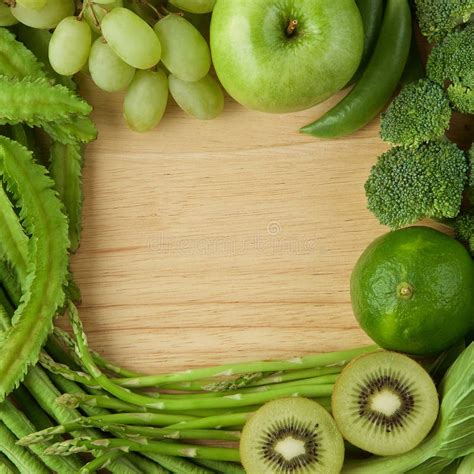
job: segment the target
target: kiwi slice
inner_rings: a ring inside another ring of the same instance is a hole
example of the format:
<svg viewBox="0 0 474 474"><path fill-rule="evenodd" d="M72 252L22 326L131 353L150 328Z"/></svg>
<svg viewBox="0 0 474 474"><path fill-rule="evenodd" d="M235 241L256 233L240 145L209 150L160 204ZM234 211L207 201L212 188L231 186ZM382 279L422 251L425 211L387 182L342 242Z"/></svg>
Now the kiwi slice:
<svg viewBox="0 0 474 474"><path fill-rule="evenodd" d="M439 406L438 396L435 385L429 375L417 362L402 354L384 351L358 357L345 368L336 382L332 398L332 412L337 424L345 439L354 445L373 454L384 455L392 455L404 453L416 447L428 434L437 417Z"/></svg>
<svg viewBox="0 0 474 474"><path fill-rule="evenodd" d="M334 421L327 411L317 403L311 400L303 398L287 398L269 402L258 410L246 424L243 430L240 445L240 450L242 462L247 474L335 474L340 472L344 458L344 444L343 439Z"/></svg>

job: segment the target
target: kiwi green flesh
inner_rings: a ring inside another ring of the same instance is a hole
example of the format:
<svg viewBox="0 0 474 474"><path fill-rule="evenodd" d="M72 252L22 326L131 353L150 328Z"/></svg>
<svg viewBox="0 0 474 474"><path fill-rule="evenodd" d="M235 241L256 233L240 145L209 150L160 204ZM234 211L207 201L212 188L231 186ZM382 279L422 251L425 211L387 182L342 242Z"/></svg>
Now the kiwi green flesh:
<svg viewBox="0 0 474 474"><path fill-rule="evenodd" d="M404 453L416 447L428 434L436 420L439 407L439 401L435 385L427 372L416 362L404 355L392 352L381 351L357 358L346 367L336 382L332 398L332 412L337 424L345 439L354 445L373 454L384 455L392 455Z"/></svg>
<svg viewBox="0 0 474 474"><path fill-rule="evenodd" d="M247 474L334 474L339 473L342 467L344 456L344 442L333 419L326 410L314 401L308 399L295 397L277 400L268 403L262 407L252 416L243 429L240 445L240 450L242 462Z"/></svg>

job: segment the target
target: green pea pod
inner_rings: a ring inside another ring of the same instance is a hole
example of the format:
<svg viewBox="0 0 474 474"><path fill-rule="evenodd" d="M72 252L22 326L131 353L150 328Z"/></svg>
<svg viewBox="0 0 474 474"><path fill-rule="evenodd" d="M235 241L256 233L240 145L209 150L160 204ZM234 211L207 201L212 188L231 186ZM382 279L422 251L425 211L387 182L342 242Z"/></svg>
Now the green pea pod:
<svg viewBox="0 0 474 474"><path fill-rule="evenodd" d="M388 0L377 45L366 69L358 82L347 96L332 109L316 121L302 128L300 131L317 137L332 138L349 135L366 125L381 111L392 95L396 88L402 75L407 59L410 47L412 30L411 13L407 0Z"/></svg>
<svg viewBox="0 0 474 474"><path fill-rule="evenodd" d="M347 85L351 85L358 81L358 80L364 71L370 59L377 41L383 17L384 1L382 0L356 0L362 19L364 30L364 46L361 61L358 69L350 81Z"/></svg>

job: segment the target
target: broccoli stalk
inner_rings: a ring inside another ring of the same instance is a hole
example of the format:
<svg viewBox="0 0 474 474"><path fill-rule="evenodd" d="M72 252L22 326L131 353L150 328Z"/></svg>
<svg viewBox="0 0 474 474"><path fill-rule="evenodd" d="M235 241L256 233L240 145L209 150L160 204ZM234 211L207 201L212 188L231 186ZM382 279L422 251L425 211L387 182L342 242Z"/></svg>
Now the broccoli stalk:
<svg viewBox="0 0 474 474"><path fill-rule="evenodd" d="M474 113L474 24L469 24L462 30L450 32L441 42L434 47L429 57L427 67L427 74L429 78L442 86L446 83L449 83L447 90L448 95L454 107L461 112L466 113Z"/></svg>
<svg viewBox="0 0 474 474"><path fill-rule="evenodd" d="M416 0L416 5L417 15L421 31L428 39L431 42L440 40L449 32L458 26L469 21L474 12L474 0Z"/></svg>

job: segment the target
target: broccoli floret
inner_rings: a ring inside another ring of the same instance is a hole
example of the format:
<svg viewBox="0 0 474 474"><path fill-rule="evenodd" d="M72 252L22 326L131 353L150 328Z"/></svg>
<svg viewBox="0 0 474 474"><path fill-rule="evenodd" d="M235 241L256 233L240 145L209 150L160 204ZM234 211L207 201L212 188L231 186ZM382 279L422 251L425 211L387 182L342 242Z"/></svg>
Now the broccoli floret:
<svg viewBox="0 0 474 474"><path fill-rule="evenodd" d="M474 213L466 213L468 214L463 214L457 217L454 223L454 227L456 238L462 242L468 245L470 252L474 255Z"/></svg>
<svg viewBox="0 0 474 474"><path fill-rule="evenodd" d="M474 179L474 145L472 145L468 153L469 169L469 177L468 182L467 197L471 207L469 211L462 214L457 217L454 222L454 227L456 238L467 245L474 258Z"/></svg>
<svg viewBox="0 0 474 474"><path fill-rule="evenodd" d="M424 142L442 137L449 126L452 112L447 94L440 85L428 79L422 79L405 86L382 116L380 132L382 139L395 145L410 146L417 146Z"/></svg>
<svg viewBox="0 0 474 474"><path fill-rule="evenodd" d="M472 14L474 14L474 0L416 0L417 15L421 31L427 37L430 42L437 41L442 38L453 29L459 25L468 22Z"/></svg>
<svg viewBox="0 0 474 474"><path fill-rule="evenodd" d="M449 83L447 91L449 97L454 107L460 111L466 113L474 113L474 24L470 24L462 30L451 32L437 45L433 49L429 57L427 67L427 74L429 78L442 86L446 83Z"/></svg>
<svg viewBox="0 0 474 474"><path fill-rule="evenodd" d="M469 176L468 181L467 198L471 206L474 207L474 144L472 144L468 154Z"/></svg>
<svg viewBox="0 0 474 474"><path fill-rule="evenodd" d="M455 109L462 113L470 114L474 113L474 87L470 87L457 83L455 84L451 84L448 88L448 95L450 100L452 104Z"/></svg>
<svg viewBox="0 0 474 474"><path fill-rule="evenodd" d="M369 209L374 213L381 223L395 229L414 223L424 218L431 218L440 219L456 217L459 213L462 201L463 193L467 180L468 168L466 156L454 143L444 140L426 143L416 148L394 147L380 157L377 163L373 168L365 186Z"/></svg>

